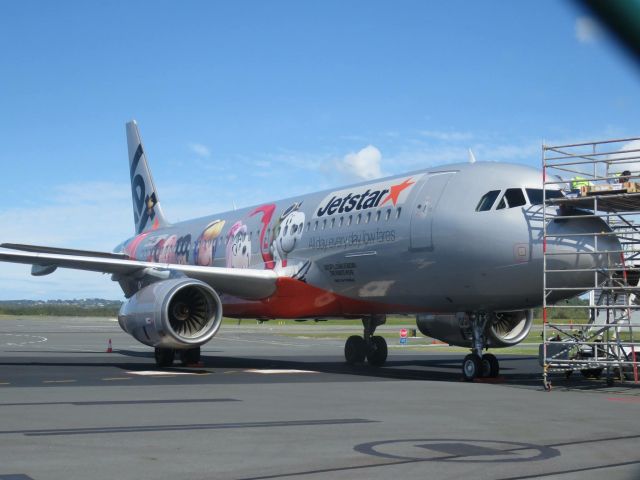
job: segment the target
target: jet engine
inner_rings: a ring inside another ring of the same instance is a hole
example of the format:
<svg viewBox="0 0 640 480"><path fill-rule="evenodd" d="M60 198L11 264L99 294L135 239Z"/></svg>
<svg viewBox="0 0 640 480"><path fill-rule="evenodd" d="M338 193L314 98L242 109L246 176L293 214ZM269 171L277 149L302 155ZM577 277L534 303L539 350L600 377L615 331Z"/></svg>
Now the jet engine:
<svg viewBox="0 0 640 480"><path fill-rule="evenodd" d="M533 310L528 310L509 312L495 312L487 314L487 319L484 332L487 347L499 348L513 346L525 339L531 328L533 320ZM416 319L417 327L423 335L443 341L451 345L466 347L472 347L471 322L468 314L463 312L452 314L419 314Z"/></svg>
<svg viewBox="0 0 640 480"><path fill-rule="evenodd" d="M206 343L217 333L222 321L222 306L219 296L210 286L201 281L187 278L165 280L150 284L137 292L121 307L118 318L121 328L140 342L149 346L167 348L194 348Z"/></svg>

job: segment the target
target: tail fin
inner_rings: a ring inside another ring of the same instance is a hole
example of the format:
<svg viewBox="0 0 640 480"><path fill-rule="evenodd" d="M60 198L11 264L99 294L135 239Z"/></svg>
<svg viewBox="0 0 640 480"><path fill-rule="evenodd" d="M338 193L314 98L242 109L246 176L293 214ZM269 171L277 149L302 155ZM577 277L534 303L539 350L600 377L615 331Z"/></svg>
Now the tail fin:
<svg viewBox="0 0 640 480"><path fill-rule="evenodd" d="M126 124L132 195L135 229L136 235L146 231L167 226L168 224L161 208L158 195L153 180L136 122L132 120Z"/></svg>

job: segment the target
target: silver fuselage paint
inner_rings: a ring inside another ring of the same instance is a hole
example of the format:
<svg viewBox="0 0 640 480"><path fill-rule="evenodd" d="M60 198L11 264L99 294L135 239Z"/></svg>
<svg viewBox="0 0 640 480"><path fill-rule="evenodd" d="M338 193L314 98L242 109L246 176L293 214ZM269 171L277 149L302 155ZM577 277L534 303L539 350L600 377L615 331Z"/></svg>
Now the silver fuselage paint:
<svg viewBox="0 0 640 480"><path fill-rule="evenodd" d="M239 268L273 269L281 275L298 279L318 288L349 298L388 305L387 313L410 312L506 311L531 308L542 304L542 283L543 205L532 205L496 210L496 201L491 210L478 212L475 207L487 191L511 188L542 188L541 171L529 167L502 163L474 163L449 165L258 205L180 223L129 239L116 249L137 259L166 263L183 263ZM567 254L576 253L570 245Z"/></svg>

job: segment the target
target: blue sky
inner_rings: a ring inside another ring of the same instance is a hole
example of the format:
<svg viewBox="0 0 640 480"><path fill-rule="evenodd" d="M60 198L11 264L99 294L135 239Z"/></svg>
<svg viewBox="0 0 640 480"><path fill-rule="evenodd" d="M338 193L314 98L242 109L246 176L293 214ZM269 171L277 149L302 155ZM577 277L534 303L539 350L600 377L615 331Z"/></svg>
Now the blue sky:
<svg viewBox="0 0 640 480"><path fill-rule="evenodd" d="M548 143L637 136L640 105L640 70L599 26L572 1L463 1L181 2L156 1L0 2L0 166L0 240L107 250L132 233L124 122L137 118L166 214L174 221L288 196L382 175L467 159L467 148L472 148L478 160L515 162L538 166L542 139ZM0 299L101 297L122 298L119 289L104 275L62 271L43 278L30 277L28 267L2 264L0 268Z"/></svg>

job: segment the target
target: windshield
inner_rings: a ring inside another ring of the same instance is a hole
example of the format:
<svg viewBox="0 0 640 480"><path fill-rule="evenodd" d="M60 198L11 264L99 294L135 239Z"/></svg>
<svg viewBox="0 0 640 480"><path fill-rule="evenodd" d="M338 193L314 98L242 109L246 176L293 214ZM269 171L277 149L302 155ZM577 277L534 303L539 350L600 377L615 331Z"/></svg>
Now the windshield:
<svg viewBox="0 0 640 480"><path fill-rule="evenodd" d="M476 208L476 211L486 211L490 210L492 206L500 192L499 190L494 190L488 192L482 196Z"/></svg>
<svg viewBox="0 0 640 480"><path fill-rule="evenodd" d="M543 189L533 189L527 188L526 191L529 201L533 205L543 204ZM546 199L563 198L564 196L561 190L546 190Z"/></svg>

